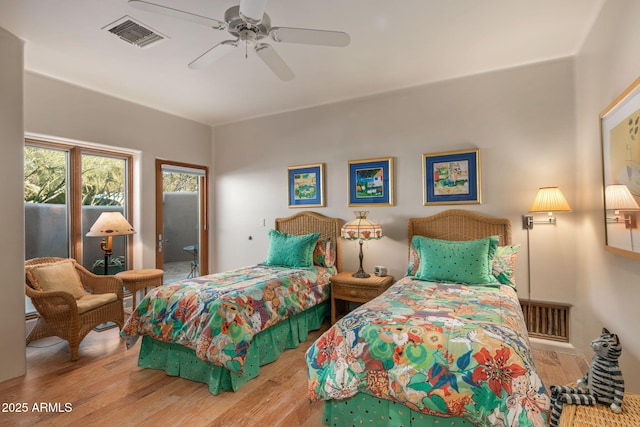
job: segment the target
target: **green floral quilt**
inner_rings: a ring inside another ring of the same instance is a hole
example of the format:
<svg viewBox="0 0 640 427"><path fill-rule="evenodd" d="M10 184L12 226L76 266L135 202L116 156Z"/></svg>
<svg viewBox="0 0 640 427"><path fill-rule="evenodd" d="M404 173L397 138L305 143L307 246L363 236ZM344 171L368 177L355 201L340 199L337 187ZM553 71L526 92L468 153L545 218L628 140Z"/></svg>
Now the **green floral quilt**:
<svg viewBox="0 0 640 427"><path fill-rule="evenodd" d="M237 373L242 373L246 354L252 339L256 334L281 321L304 311L328 299L330 291L329 277L336 269L316 266L303 269L256 265L235 270L186 280L153 288L138 305L120 333L131 347L139 336L149 336L159 341L179 344L194 350L198 357Z"/></svg>
<svg viewBox="0 0 640 427"><path fill-rule="evenodd" d="M309 379L309 397L311 401L344 399L362 393L402 404L421 413L445 417L462 417L479 426L547 426L550 400L534 364L523 316L514 288L504 285L486 286L428 282L405 277L382 295L356 309L336 323L309 348L306 355Z"/></svg>

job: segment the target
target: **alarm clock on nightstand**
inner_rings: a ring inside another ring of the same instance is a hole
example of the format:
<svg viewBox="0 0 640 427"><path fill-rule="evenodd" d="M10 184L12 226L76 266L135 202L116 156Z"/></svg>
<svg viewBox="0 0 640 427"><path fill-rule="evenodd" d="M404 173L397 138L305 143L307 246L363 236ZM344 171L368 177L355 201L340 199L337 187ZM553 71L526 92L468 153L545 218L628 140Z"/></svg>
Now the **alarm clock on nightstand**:
<svg viewBox="0 0 640 427"><path fill-rule="evenodd" d="M383 266L374 266L374 275L380 277L386 276L387 274L387 267Z"/></svg>

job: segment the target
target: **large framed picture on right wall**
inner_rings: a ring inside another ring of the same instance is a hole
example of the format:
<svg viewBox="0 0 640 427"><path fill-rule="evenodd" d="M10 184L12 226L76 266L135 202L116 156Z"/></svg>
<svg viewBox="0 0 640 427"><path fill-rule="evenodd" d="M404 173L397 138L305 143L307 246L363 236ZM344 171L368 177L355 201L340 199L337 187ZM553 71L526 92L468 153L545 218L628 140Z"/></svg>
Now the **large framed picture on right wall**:
<svg viewBox="0 0 640 427"><path fill-rule="evenodd" d="M640 77L600 114L600 123L602 151L606 246L608 251L640 260L640 232L638 228L640 209Z"/></svg>

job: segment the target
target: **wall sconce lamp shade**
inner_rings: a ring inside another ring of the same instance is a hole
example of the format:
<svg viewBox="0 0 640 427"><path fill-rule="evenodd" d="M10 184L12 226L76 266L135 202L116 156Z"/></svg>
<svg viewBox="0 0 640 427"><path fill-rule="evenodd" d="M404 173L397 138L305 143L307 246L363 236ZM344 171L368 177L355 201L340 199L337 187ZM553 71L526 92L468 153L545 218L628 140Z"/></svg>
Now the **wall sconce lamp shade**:
<svg viewBox="0 0 640 427"><path fill-rule="evenodd" d="M354 213L357 218L343 225L341 229L341 237L347 240L358 240L360 248L359 249L359 270L351 276L358 278L367 278L371 276L363 270L363 252L362 248L364 240L380 239L382 236L382 227L376 223L367 219L368 211L356 211Z"/></svg>
<svg viewBox="0 0 640 427"><path fill-rule="evenodd" d="M556 219L553 215L553 212L564 212L571 211L571 208L566 199L558 187L540 187L528 212L534 213L547 212L548 214L548 221L534 221L532 215L523 215L523 229L532 229L534 223L543 224L556 224Z"/></svg>
<svg viewBox="0 0 640 427"><path fill-rule="evenodd" d="M607 210L613 210L615 217L606 219L610 222L620 222L624 221L626 228L637 228L637 224L634 211L640 211L640 207L626 185L622 184L614 184L606 187L605 192L605 206ZM624 211L622 219L620 216L620 211Z"/></svg>
<svg viewBox="0 0 640 427"><path fill-rule="evenodd" d="M104 252L105 256L105 267L104 274L108 275L108 269L109 259L112 253L112 236L129 235L136 233L133 228L120 212L103 212L92 226L85 236L90 237L103 237L101 244L101 248Z"/></svg>

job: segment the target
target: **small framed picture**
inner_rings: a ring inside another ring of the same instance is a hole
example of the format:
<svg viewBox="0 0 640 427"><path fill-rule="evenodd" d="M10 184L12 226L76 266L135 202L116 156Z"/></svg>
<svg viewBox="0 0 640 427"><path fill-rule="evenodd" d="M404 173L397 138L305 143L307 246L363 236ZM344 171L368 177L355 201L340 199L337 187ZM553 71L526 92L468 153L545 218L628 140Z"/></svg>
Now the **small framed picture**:
<svg viewBox="0 0 640 427"><path fill-rule="evenodd" d="M423 181L424 205L451 204L481 204L480 149L474 149L427 154L423 154Z"/></svg>
<svg viewBox="0 0 640 427"><path fill-rule="evenodd" d="M349 189L349 206L393 206L394 202L393 193L393 157L382 158L348 161Z"/></svg>
<svg viewBox="0 0 640 427"><path fill-rule="evenodd" d="M318 163L312 164L288 167L288 197L289 199L288 208L306 207L325 207L324 186L324 163Z"/></svg>

